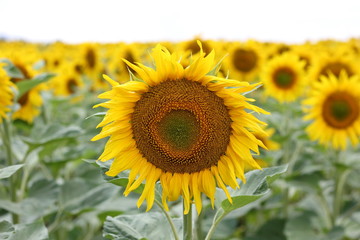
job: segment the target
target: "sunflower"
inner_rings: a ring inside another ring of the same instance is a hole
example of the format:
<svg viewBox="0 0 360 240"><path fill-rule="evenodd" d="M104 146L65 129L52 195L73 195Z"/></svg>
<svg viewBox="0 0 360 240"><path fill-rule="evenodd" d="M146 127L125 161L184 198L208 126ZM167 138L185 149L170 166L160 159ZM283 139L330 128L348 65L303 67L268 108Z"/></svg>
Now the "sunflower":
<svg viewBox="0 0 360 240"><path fill-rule="evenodd" d="M34 118L40 114L40 108L43 102L40 92L47 87L43 84L39 84L22 95L17 101L20 106L21 107L12 114L13 119L20 119L29 123L32 123ZM30 80L36 75L36 71L32 68L30 64L27 64L18 58L11 59L15 67L16 66L23 75L23 78L11 78L10 80L15 84L21 81L25 81Z"/></svg>
<svg viewBox="0 0 360 240"><path fill-rule="evenodd" d="M309 72L308 71L311 67L313 63L315 55L314 52L314 48L308 43L307 43L300 45L296 45L292 46L291 51L293 53L299 56L300 60L303 60L305 63L304 68L305 72Z"/></svg>
<svg viewBox="0 0 360 240"><path fill-rule="evenodd" d="M55 95L58 96L68 96L76 93L76 91L84 86L84 84L81 78L76 69L76 63L67 61L63 63L63 65L55 72L57 72L57 76L56 76L50 80L48 86L49 84L50 89L53 90Z"/></svg>
<svg viewBox="0 0 360 240"><path fill-rule="evenodd" d="M348 76L359 74L358 66L357 68L358 61L353 54L344 53L344 49L340 47L336 52L332 52L328 51L320 52L315 60L313 65L310 71L310 79L313 79L313 83L319 80L321 76L328 76L331 74L335 75L338 79L341 71L345 71Z"/></svg>
<svg viewBox="0 0 360 240"><path fill-rule="evenodd" d="M13 84L10 80L5 71L2 67L3 67L3 63L0 63L0 123L2 120L2 118L6 118L6 112L10 111L9 106L13 104L12 103L13 96L13 92L11 89L12 86L13 88Z"/></svg>
<svg viewBox="0 0 360 240"><path fill-rule="evenodd" d="M232 201L226 186L239 187L236 177L245 181L244 172L244 165L249 165L256 169L261 168L252 157L251 152L259 153L258 145L265 148L263 143L254 136L252 132L257 131L264 132L259 124L265 124L248 112L268 113L263 110L248 103L249 99L241 94L253 89L258 85L245 82L220 78L215 76L207 75L215 66L213 50L206 57L199 41L200 51L189 66L185 68L179 63L178 54L172 54L164 47L157 45L152 52L156 70L139 63L133 64L124 60L140 77L141 79L120 84L106 76L103 77L113 86L111 90L100 95L99 98L111 100L97 105L109 109L98 127L102 127L102 131L91 140L94 141L110 136L99 159L103 161L114 159L106 175L115 176L125 170L130 170L129 181L124 193L126 195L138 187L145 180L145 187L138 201L138 207L147 199L147 211L153 206L155 184L159 179L162 186L162 200L164 207L168 210L167 201L174 201L183 195L184 203L184 214L188 213L193 198L199 214L202 208L201 193L205 193L210 199L213 207L214 203L216 185L223 189L230 202Z"/></svg>
<svg viewBox="0 0 360 240"><path fill-rule="evenodd" d="M297 98L304 93L304 87L306 83L304 75L304 68L305 62L300 60L298 56L288 53L284 53L273 58L266 64L262 73L261 78L264 84L265 93L275 98L281 102L289 102L293 101Z"/></svg>
<svg viewBox="0 0 360 240"><path fill-rule="evenodd" d="M91 81L92 79L92 90L101 90L108 89L109 85L104 81L102 81L101 76L101 74L105 72L105 69L102 60L102 56L100 56L101 51L100 46L99 44L93 43L84 43L80 45L79 46L80 51L78 52L83 61L83 65L79 65L79 66L83 72L82 73L87 76Z"/></svg>
<svg viewBox="0 0 360 240"><path fill-rule="evenodd" d="M331 145L336 149L345 149L347 144L347 139L350 139L353 146L357 145L359 143L360 131L360 84L359 77L356 75L349 77L343 70L338 79L335 75L331 75L328 77L321 77L319 82L317 82L311 90L309 96L304 102L306 115L304 120L314 120L306 129L311 140L317 140L324 145Z"/></svg>
<svg viewBox="0 0 360 240"><path fill-rule="evenodd" d="M228 50L230 55L224 60L224 66L230 73L230 78L237 79L244 81L254 81L258 75L262 66L264 57L262 53L260 43L253 41L248 41L244 43L236 42L231 45Z"/></svg>
<svg viewBox="0 0 360 240"><path fill-rule="evenodd" d="M126 59L130 62L139 62L142 57L142 53L145 52L144 46L138 43L129 44L122 43L117 45L108 47L107 59L108 57L108 69L110 73L115 79L121 83L127 82L130 76L128 68L126 64L122 59Z"/></svg>

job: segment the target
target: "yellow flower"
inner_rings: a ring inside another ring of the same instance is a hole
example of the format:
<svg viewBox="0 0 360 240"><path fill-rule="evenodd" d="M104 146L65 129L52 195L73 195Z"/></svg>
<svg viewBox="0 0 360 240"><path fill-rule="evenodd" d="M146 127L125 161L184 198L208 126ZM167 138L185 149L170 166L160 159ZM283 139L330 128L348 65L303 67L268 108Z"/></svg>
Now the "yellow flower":
<svg viewBox="0 0 360 240"><path fill-rule="evenodd" d="M125 59L132 63L140 61L142 55L145 51L144 46L138 43L127 44L123 43L122 44L118 44L114 46L108 46L107 50L108 66L109 75L113 76L118 82L123 83L129 80L129 76L130 77L128 68L126 64L122 59Z"/></svg>
<svg viewBox="0 0 360 240"><path fill-rule="evenodd" d="M26 92L21 97L17 99L17 102L21 107L13 113L12 118L15 119L20 119L27 122L32 123L34 118L40 114L40 108L43 102L40 92L45 89L46 86L44 84L40 84ZM10 80L15 84L21 81L31 80L36 74L36 73L29 64L26 64L19 59L13 58L15 59L10 59L13 63L20 71L23 74L24 78L11 78Z"/></svg>
<svg viewBox="0 0 360 240"><path fill-rule="evenodd" d="M2 118L6 118L6 112L10 111L9 106L13 104L12 99L13 101L13 92L11 89L12 86L13 88L13 84L10 80L5 71L2 67L4 66L2 65L4 64L0 63L0 123L2 120Z"/></svg>
<svg viewBox="0 0 360 240"><path fill-rule="evenodd" d="M304 76L304 68L305 62L301 61L298 56L289 53L285 53L275 57L268 62L264 68L264 71L262 72L261 79L264 84L265 93L273 97L281 102L290 102L295 100L304 93L304 89L306 82Z"/></svg>
<svg viewBox="0 0 360 240"><path fill-rule="evenodd" d="M310 74L309 78L312 79L312 82L317 82L321 76L328 76L331 74L335 75L338 79L341 71L345 71L348 76L351 76L360 73L357 66L358 62L353 54L344 53L344 51L342 48L334 52L326 51L318 53L313 65L310 70Z"/></svg>
<svg viewBox="0 0 360 240"><path fill-rule="evenodd" d="M318 140L321 144L329 146L330 145L336 149L345 149L347 145L347 139L350 139L353 146L357 145L359 143L360 131L360 82L357 75L348 77L346 73L343 71L338 78L333 75L326 77L324 76L320 78L320 82L315 83L313 89L311 89L309 97L304 101L306 114L307 114L304 119L313 121L306 129L311 140Z"/></svg>
<svg viewBox="0 0 360 240"><path fill-rule="evenodd" d="M76 64L77 63L68 61L63 63L61 67L56 71L57 75L53 78L50 80L48 84L50 89L53 91L56 96L68 96L73 94L77 92L76 91L84 86L84 84L81 77L76 70Z"/></svg>
<svg viewBox="0 0 360 240"><path fill-rule="evenodd" d="M252 115L248 110L263 113L267 112L248 103L249 99L241 94L253 89L257 85L206 75L215 67L214 50L206 56L202 49L189 66L185 68L179 62L178 54L172 54L164 47L157 45L152 52L156 68L151 68L139 63L135 65L125 60L131 69L137 72L141 79L120 84L106 76L103 77L113 86L111 90L98 96L104 99L111 99L98 105L109 109L98 127L102 127L101 133L94 137L93 141L109 136L104 151L99 158L103 162L114 158L107 175L114 176L125 170L130 169L129 181L124 193L126 195L137 188L145 180L145 187L138 201L139 207L146 198L148 211L152 206L154 201L154 192L155 184L159 179L163 189L162 198L164 207L168 210L167 201L175 201L182 195L185 204L184 213L188 213L190 205L193 199L199 214L202 208L201 193L205 193L210 199L213 206L216 186L222 188L231 203L232 201L226 186L239 187L236 177L245 181L244 172L244 166L249 164L253 168L260 168L251 155L251 151L259 153L258 145L265 148L262 142L255 137L252 132L257 131L263 131L259 124L264 124Z"/></svg>
<svg viewBox="0 0 360 240"><path fill-rule="evenodd" d="M234 79L238 79L244 81L252 81L256 80L261 69L263 63L264 57L261 50L261 46L258 42L252 41L248 41L244 43L235 42L230 46L228 50L230 55L224 59L224 65L225 69L229 70L230 74L230 78Z"/></svg>

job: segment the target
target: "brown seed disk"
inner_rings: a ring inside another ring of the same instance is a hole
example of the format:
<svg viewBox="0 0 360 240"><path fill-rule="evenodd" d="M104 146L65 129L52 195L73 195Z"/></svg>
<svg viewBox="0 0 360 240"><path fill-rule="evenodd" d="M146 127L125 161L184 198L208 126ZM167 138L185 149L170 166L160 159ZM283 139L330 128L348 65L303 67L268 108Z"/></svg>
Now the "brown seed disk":
<svg viewBox="0 0 360 240"><path fill-rule="evenodd" d="M334 74L337 78L340 76L340 72L344 70L347 74L348 76L352 76L354 74L350 67L346 64L341 62L330 62L324 66L320 72L319 76L324 75L324 76L328 76L330 72L331 73Z"/></svg>
<svg viewBox="0 0 360 240"><path fill-rule="evenodd" d="M258 58L257 54L254 52L255 51L242 49L240 48L241 49L237 49L234 51L232 60L234 67L238 70L242 72L247 73L253 70L256 66L258 59Z"/></svg>
<svg viewBox="0 0 360 240"><path fill-rule="evenodd" d="M274 71L273 75L272 76L273 81L278 88L285 89L290 89L296 83L297 77L296 79L296 74L293 69L285 66L284 67L280 67Z"/></svg>
<svg viewBox="0 0 360 240"><path fill-rule="evenodd" d="M224 154L229 142L231 131L231 119L222 98L219 97L204 86L197 82L181 79L183 80L171 80L163 82L156 86L150 88L148 92L144 93L136 105L132 117L132 128L135 141L140 152L146 159L157 167L166 172L179 173L188 173L197 172L217 164L220 157Z"/></svg>
<svg viewBox="0 0 360 240"><path fill-rule="evenodd" d="M95 51L91 48L89 48L86 53L85 57L87 64L90 69L94 69L96 65L96 55Z"/></svg>
<svg viewBox="0 0 360 240"><path fill-rule="evenodd" d="M322 116L325 122L329 125L334 128L340 129L344 129L352 125L354 121L359 118L360 110L360 106L358 100L354 97L346 92L335 92L326 98L322 108Z"/></svg>

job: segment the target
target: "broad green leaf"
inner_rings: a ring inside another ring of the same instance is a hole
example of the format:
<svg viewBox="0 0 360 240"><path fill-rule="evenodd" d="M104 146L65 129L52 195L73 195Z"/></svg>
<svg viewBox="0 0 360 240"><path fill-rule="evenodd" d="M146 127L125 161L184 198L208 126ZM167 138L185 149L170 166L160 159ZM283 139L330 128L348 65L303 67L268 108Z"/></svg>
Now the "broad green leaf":
<svg viewBox="0 0 360 240"><path fill-rule="evenodd" d="M232 197L233 202L232 204L226 199L221 202L221 207L219 207L215 215L212 227L212 231L216 227L223 218L232 211L236 209L240 208L259 199L264 196L269 192L268 184L272 183L274 180L287 170L287 165L280 166L267 168L261 170L257 170L251 171L245 174L246 180L247 180L246 184L240 183L240 189L230 190L230 194ZM212 234L211 232L208 234Z"/></svg>
<svg viewBox="0 0 360 240"><path fill-rule="evenodd" d="M23 214L23 210L20 203L15 203L8 200L3 199L5 200L0 199L0 209L4 209L9 212L18 214L19 215Z"/></svg>
<svg viewBox="0 0 360 240"><path fill-rule="evenodd" d="M69 139L73 139L79 136L85 132L78 126L64 126L57 124L49 124L51 125L43 126L44 127L38 129L34 129L30 137L28 138L24 138L24 141L32 147L35 148L41 146L45 144L52 143L58 141Z"/></svg>
<svg viewBox="0 0 360 240"><path fill-rule="evenodd" d="M303 239L319 240L321 239L316 233L311 224L311 220L309 215L307 214L303 214L303 215L293 218L288 221L285 226L284 232L287 238L287 239L296 240L305 240Z"/></svg>
<svg viewBox="0 0 360 240"><path fill-rule="evenodd" d="M233 194L247 195L259 193L263 192L267 190L267 188L263 188L264 185L266 185L270 184L278 178L281 174L285 173L287 169L287 165L281 165L283 166L278 166L266 168L262 170L257 170L251 171L246 174L245 173L246 180L246 184L242 183L239 190L234 192Z"/></svg>
<svg viewBox="0 0 360 240"><path fill-rule="evenodd" d="M243 240L258 240L262 239L271 240L286 240L286 238L283 232L283 231L285 224L285 220L283 219L273 218L266 222L257 230L255 234L249 237L247 237Z"/></svg>
<svg viewBox="0 0 360 240"><path fill-rule="evenodd" d="M0 222L0 238L1 240L10 239L10 238L14 232L15 230L14 226L9 222L8 222L5 220L4 220Z"/></svg>
<svg viewBox="0 0 360 240"><path fill-rule="evenodd" d="M224 200L222 203L222 207L226 214L234 210L242 207L250 203L255 201L264 196L266 192L263 193L258 195L244 195L232 197L233 203L231 204L228 200Z"/></svg>
<svg viewBox="0 0 360 240"><path fill-rule="evenodd" d="M10 166L0 169L0 179L9 178L11 176L17 171L21 168L22 168L24 164L16 164L18 165L14 165Z"/></svg>
<svg viewBox="0 0 360 240"><path fill-rule="evenodd" d="M164 215L158 212L149 212L133 215L122 215L115 217L107 217L107 218L104 224L103 236L108 239L117 240L137 240L144 239L169 240L174 239L170 226L166 219Z"/></svg>
<svg viewBox="0 0 360 240"><path fill-rule="evenodd" d="M35 220L48 215L52 213L57 211L58 207L57 202L58 197L59 187L55 180L40 179L31 184L28 190L28 196L21 201L15 203L8 200L0 200L0 208L5 209L9 212L15 213L21 216L25 216L29 220Z"/></svg>
<svg viewBox="0 0 360 240"><path fill-rule="evenodd" d="M24 75L22 73L10 60L6 59L0 59L0 63L2 62L7 64L4 66L3 67L7 74L10 78L18 78L23 79L24 77Z"/></svg>
<svg viewBox="0 0 360 240"><path fill-rule="evenodd" d="M66 182L62 187L60 200L63 208L72 213L78 213L82 211L94 208L98 205L104 202L116 194L118 190L113 186L109 184L102 184L94 188L91 186L86 184L84 180L80 180Z"/></svg>
<svg viewBox="0 0 360 240"><path fill-rule="evenodd" d="M28 224L23 224L16 226L16 228L15 233L11 236L11 240L25 240L23 239L30 240L46 240L49 238L47 229L42 221L38 221Z"/></svg>
<svg viewBox="0 0 360 240"><path fill-rule="evenodd" d="M19 98L24 94L33 88L40 84L45 82L49 80L53 77L55 76L55 74L49 73L43 73L36 76L32 79L31 80L27 80L21 81L16 84L19 90L18 97Z"/></svg>
<svg viewBox="0 0 360 240"><path fill-rule="evenodd" d="M344 239L344 235L345 233L344 228L339 226L336 226L327 234L328 235L324 237L323 240L340 240Z"/></svg>

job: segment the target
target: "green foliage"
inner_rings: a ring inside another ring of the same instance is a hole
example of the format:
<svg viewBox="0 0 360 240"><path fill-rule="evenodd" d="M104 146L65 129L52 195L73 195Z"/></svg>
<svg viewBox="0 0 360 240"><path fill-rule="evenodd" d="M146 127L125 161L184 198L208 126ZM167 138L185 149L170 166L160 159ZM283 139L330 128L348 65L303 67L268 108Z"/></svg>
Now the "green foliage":
<svg viewBox="0 0 360 240"><path fill-rule="evenodd" d="M143 213L134 215L122 215L115 217L107 217L107 218L104 224L104 232L103 236L108 239L117 240L140 240L151 239L166 240L170 240L174 239L169 224L163 214L156 212L151 212L147 213Z"/></svg>
<svg viewBox="0 0 360 240"><path fill-rule="evenodd" d="M21 81L16 84L18 88L18 99L31 89L42 83L46 82L56 75L55 74L47 73L43 73L36 76L32 79L31 80L27 80Z"/></svg>
<svg viewBox="0 0 360 240"><path fill-rule="evenodd" d="M23 166L23 164L15 164L17 165L8 166L0 169L0 179L9 178L11 176Z"/></svg>

